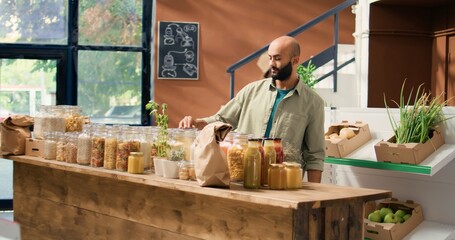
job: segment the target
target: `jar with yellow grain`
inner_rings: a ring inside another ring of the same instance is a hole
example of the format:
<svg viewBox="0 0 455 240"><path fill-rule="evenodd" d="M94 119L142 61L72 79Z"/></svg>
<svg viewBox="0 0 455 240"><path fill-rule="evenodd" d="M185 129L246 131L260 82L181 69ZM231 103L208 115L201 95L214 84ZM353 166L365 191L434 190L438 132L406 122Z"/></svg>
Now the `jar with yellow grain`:
<svg viewBox="0 0 455 240"><path fill-rule="evenodd" d="M114 126L107 128L105 139L104 160L104 168L109 169L115 169L116 164L117 150L118 138L119 132L119 128L115 126Z"/></svg>
<svg viewBox="0 0 455 240"><path fill-rule="evenodd" d="M233 144L229 148L227 152L227 157L228 165L230 176L230 180L234 182L240 182L244 180L244 164L243 166L244 152L246 151L248 144L248 134L237 133L233 135Z"/></svg>

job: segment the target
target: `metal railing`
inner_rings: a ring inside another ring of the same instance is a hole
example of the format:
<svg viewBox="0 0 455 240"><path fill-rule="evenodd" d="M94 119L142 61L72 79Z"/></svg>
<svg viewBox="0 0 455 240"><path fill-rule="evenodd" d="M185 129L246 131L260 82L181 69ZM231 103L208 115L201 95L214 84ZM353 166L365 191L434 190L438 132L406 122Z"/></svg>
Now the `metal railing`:
<svg viewBox="0 0 455 240"><path fill-rule="evenodd" d="M300 26L287 34L286 35L294 37L295 36L302 33L307 30L326 19L334 15L334 45L325 50L319 54L315 56L310 59L317 68L334 59L334 69L329 75L333 75L334 85L334 91L336 92L337 71L342 67L348 64L345 64L338 66L338 30L339 26L338 14L345 9L351 6L357 2L357 0L347 0L310 21ZM234 95L235 71L239 68L250 62L260 56L264 52L268 49L269 45L269 44L245 57L232 65L225 70L230 74L230 98L232 99ZM355 61L352 59L347 61L348 63ZM309 60L308 60L301 64L307 64ZM318 81L323 80L322 76ZM323 62L324 64L318 65ZM323 77L326 78L325 74Z"/></svg>

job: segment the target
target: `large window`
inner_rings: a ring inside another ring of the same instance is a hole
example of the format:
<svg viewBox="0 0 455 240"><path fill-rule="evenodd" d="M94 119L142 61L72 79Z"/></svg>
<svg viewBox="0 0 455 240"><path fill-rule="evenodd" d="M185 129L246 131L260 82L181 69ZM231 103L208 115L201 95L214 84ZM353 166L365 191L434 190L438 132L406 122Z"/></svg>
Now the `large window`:
<svg viewBox="0 0 455 240"><path fill-rule="evenodd" d="M95 122L111 124L149 125L150 119L144 108L151 95L152 18L152 10L155 0L0 0L0 119L12 114L28 114L34 116L41 105L78 105L82 107L84 115L88 116ZM11 196L0 195L0 209L12 206L12 200L3 198L12 198L12 193L8 192ZM0 168L0 179L7 172L12 172L11 168ZM8 186L12 188L12 182L8 182Z"/></svg>
<svg viewBox="0 0 455 240"><path fill-rule="evenodd" d="M66 44L68 31L68 5L66 0L41 0L37 1L11 0L0 0L0 43L22 43L45 44Z"/></svg>
<svg viewBox="0 0 455 240"><path fill-rule="evenodd" d="M35 1L0 0L0 117L13 113L35 114L41 104L48 105L56 104L75 105L81 106L84 114L88 116L95 122L110 124L149 124L149 118L143 107L151 97L151 47L152 37L151 22L153 1L141 0L44 0Z"/></svg>

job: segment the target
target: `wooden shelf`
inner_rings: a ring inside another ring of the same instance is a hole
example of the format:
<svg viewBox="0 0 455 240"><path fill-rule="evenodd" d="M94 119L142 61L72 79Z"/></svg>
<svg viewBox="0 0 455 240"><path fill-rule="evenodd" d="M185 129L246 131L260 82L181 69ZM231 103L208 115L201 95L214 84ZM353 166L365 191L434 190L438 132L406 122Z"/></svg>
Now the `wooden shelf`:
<svg viewBox="0 0 455 240"><path fill-rule="evenodd" d="M451 161L455 158L455 144L444 144L419 165L403 164L383 162L378 162L375 155L374 146L375 144L384 138L379 139L373 139L368 142L344 158L325 157L325 161L326 163L359 167L405 172L432 176L435 174Z"/></svg>

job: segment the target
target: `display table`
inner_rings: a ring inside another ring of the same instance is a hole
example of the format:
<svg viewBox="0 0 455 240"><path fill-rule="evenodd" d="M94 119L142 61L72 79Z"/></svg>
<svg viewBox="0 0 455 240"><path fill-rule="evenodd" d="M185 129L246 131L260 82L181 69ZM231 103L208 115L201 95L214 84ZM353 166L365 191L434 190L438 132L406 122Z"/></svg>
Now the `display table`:
<svg viewBox="0 0 455 240"><path fill-rule="evenodd" d="M14 220L21 224L22 239L261 239L362 239L363 217L363 202L391 197L391 191L309 183L304 183L302 189L285 191L261 189L257 190L248 190L237 184L231 184L231 189L200 187L196 182L158 177L152 174L136 175L116 171L90 167L27 156L13 156L9 158L14 161Z"/></svg>

